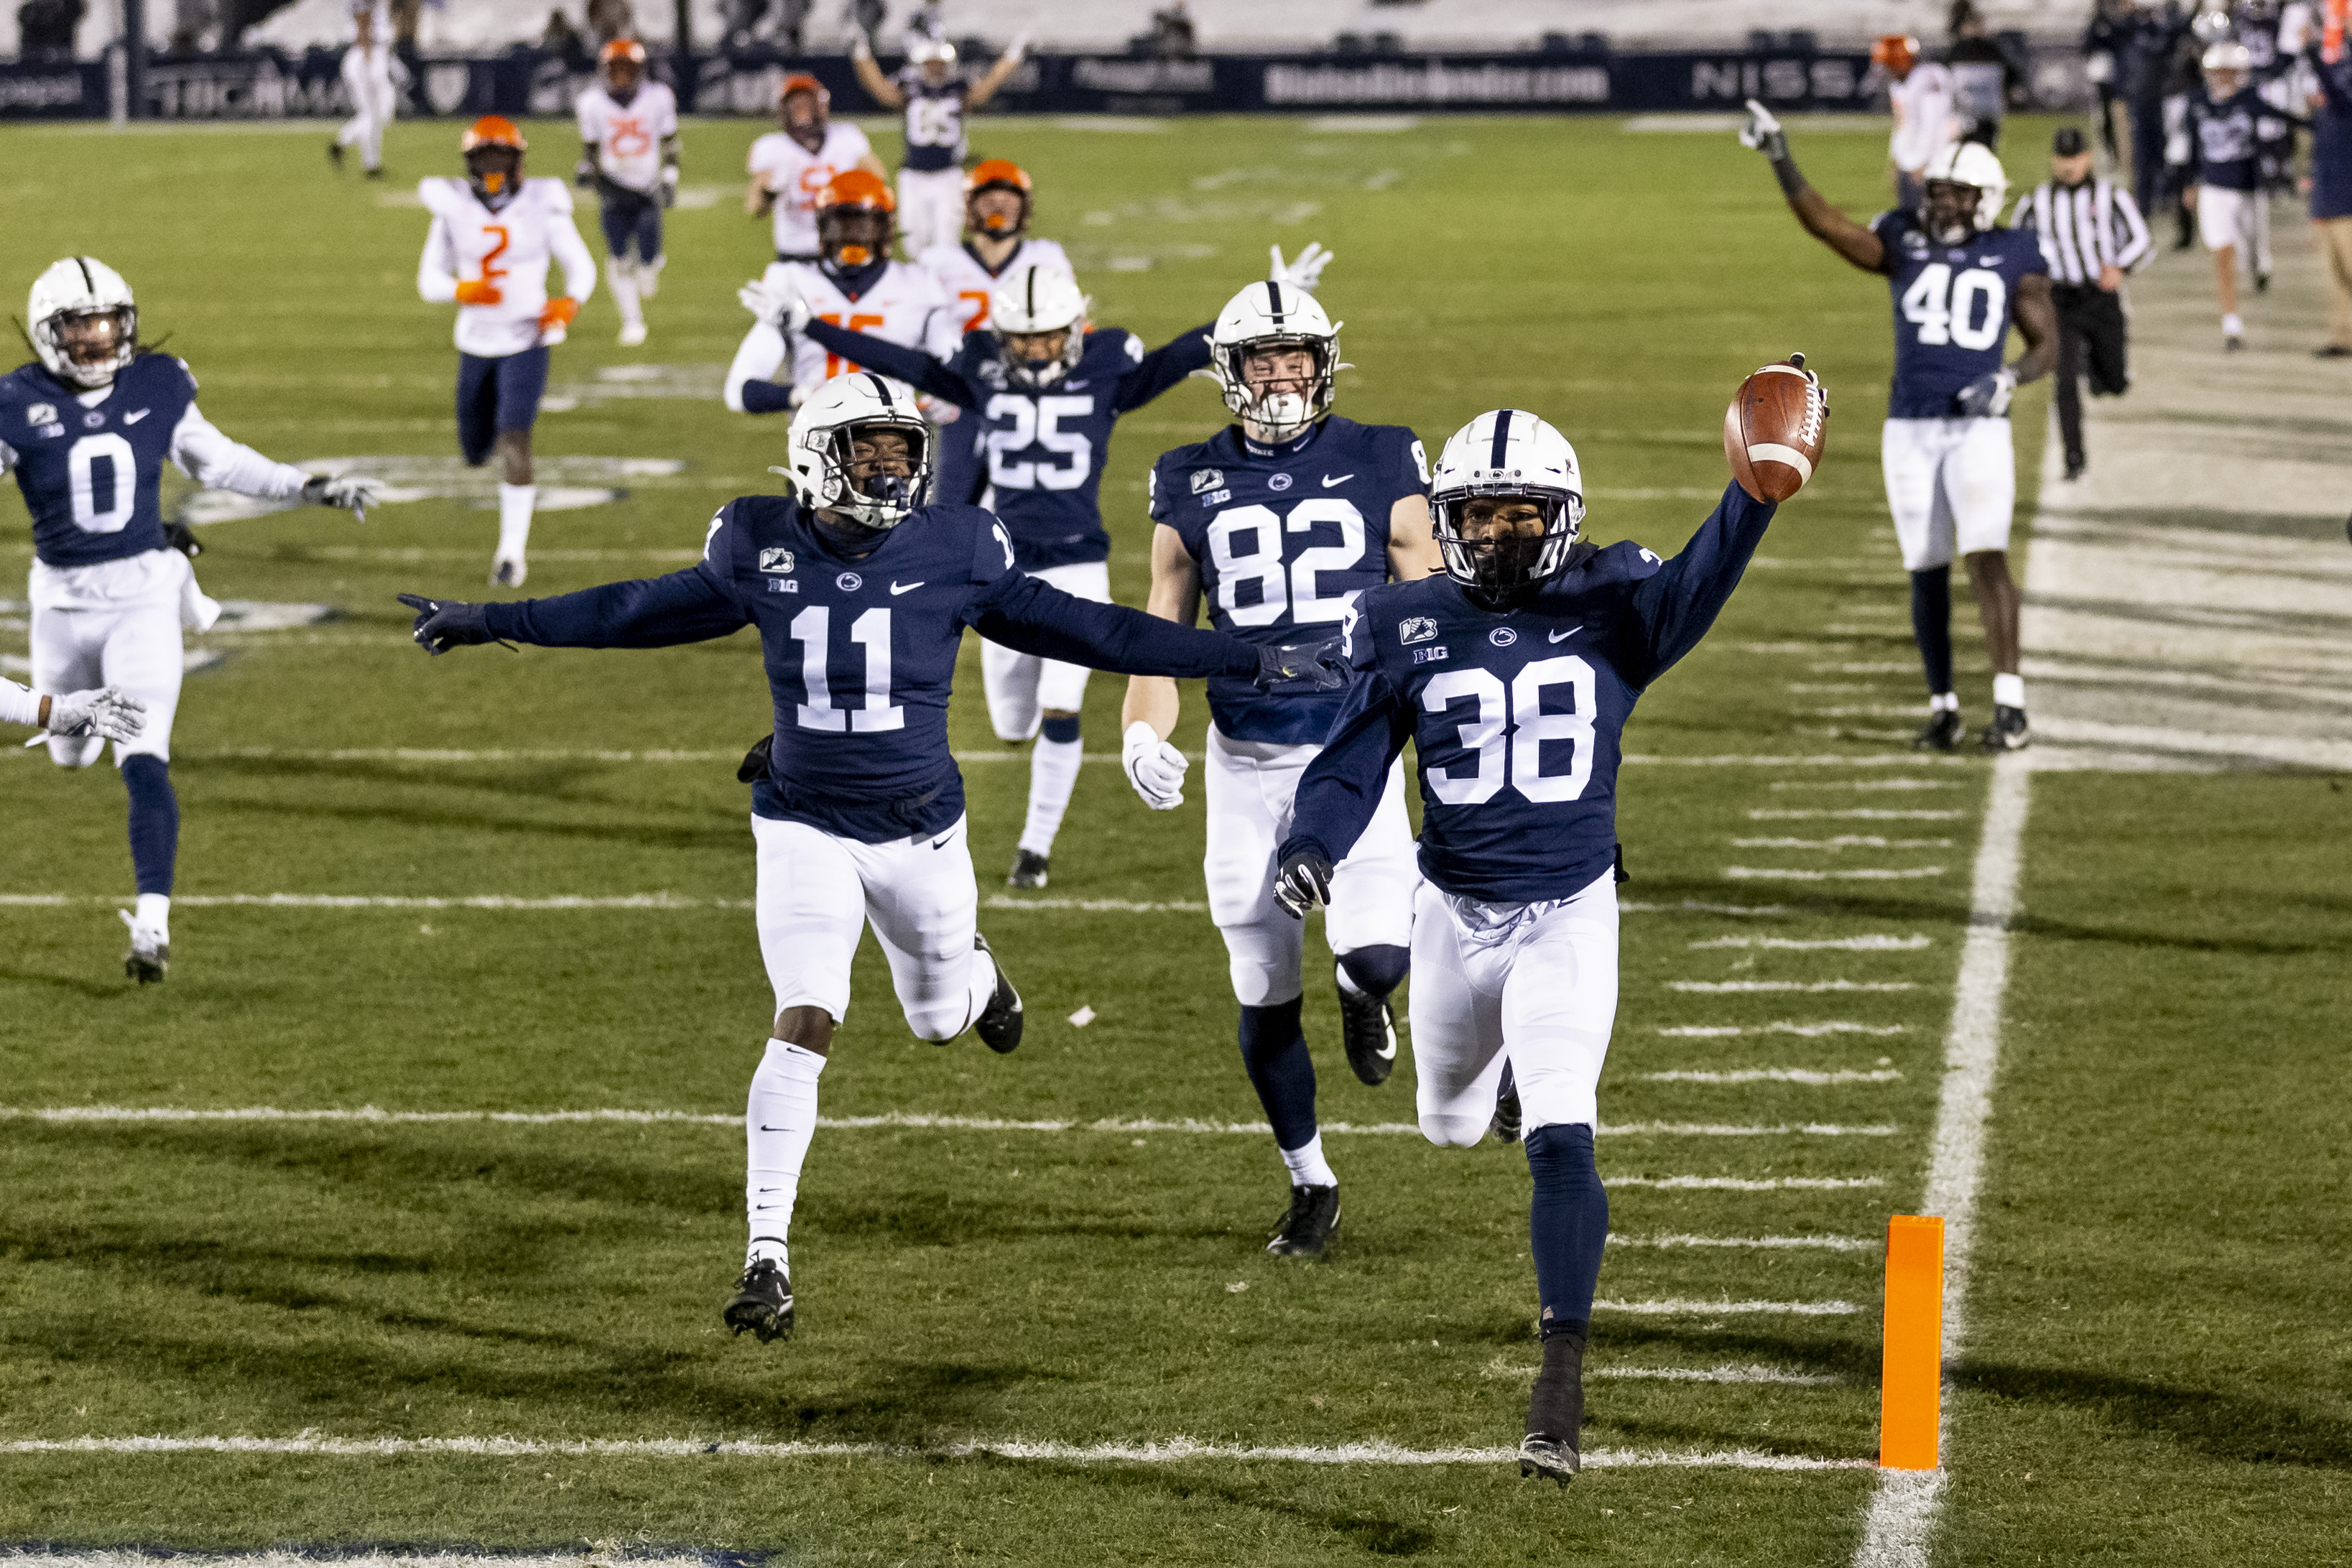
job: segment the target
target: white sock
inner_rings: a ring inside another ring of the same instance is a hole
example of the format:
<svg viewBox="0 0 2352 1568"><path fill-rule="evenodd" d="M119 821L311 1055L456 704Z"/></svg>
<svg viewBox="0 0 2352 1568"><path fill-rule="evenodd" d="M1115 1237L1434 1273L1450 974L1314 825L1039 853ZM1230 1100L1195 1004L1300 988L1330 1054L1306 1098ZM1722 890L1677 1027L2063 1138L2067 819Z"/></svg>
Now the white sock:
<svg viewBox="0 0 2352 1568"><path fill-rule="evenodd" d="M1082 761L1083 739L1065 742L1039 738L1034 753L1026 822L1017 847L1040 855L1048 855L1069 802Z"/></svg>
<svg viewBox="0 0 2352 1568"><path fill-rule="evenodd" d="M608 283L625 325L642 325L643 319L635 264L625 258L608 256L607 270Z"/></svg>
<svg viewBox="0 0 2352 1568"><path fill-rule="evenodd" d="M2243 332L2243 324L2240 316L2234 312L2223 315L2222 327L2225 336L2242 336Z"/></svg>
<svg viewBox="0 0 2352 1568"><path fill-rule="evenodd" d="M787 1263L786 1240L803 1165L816 1124L818 1080L827 1059L800 1046L772 1039L751 1083L746 1117L748 1155L746 1200L751 1241L746 1263L763 1257Z"/></svg>
<svg viewBox="0 0 2352 1568"><path fill-rule="evenodd" d="M1337 1185L1337 1177L1324 1158L1319 1133L1298 1149L1280 1151L1283 1161L1289 1172L1293 1186L1333 1186Z"/></svg>
<svg viewBox="0 0 2352 1568"><path fill-rule="evenodd" d="M499 488L499 536L496 559L520 560L524 558L535 505L536 485L512 485L501 483Z"/></svg>
<svg viewBox="0 0 2352 1568"><path fill-rule="evenodd" d="M171 900L167 894L140 894L137 899L135 916L138 924L155 932L160 939L169 942L169 915Z"/></svg>
<svg viewBox="0 0 2352 1568"><path fill-rule="evenodd" d="M1993 678L1993 698L1996 705L2022 709L2026 706L2025 693L2021 674L1996 674Z"/></svg>
<svg viewBox="0 0 2352 1568"><path fill-rule="evenodd" d="M1948 692L1931 695L1930 705L1930 713L1948 711L1957 712L1959 706L1957 692Z"/></svg>
<svg viewBox="0 0 2352 1568"><path fill-rule="evenodd" d="M644 298L650 299L656 295L659 274L666 261L666 255L649 262L639 259L633 264L635 287Z"/></svg>

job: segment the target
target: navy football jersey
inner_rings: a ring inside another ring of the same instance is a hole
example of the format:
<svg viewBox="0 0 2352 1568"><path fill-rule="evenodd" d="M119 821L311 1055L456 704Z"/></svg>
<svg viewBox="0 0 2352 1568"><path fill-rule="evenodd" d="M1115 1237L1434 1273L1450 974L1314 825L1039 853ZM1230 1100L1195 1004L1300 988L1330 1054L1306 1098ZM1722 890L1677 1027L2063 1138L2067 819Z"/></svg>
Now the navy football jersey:
<svg viewBox="0 0 2352 1568"><path fill-rule="evenodd" d="M2261 133L2257 122L2276 113L2251 86L2219 102L2201 90L2191 95L2188 100L2186 129L2189 139L2192 177L2199 183L2243 192L2253 192L2260 183Z"/></svg>
<svg viewBox="0 0 2352 1568"><path fill-rule="evenodd" d="M905 96L904 117L905 146L901 168L923 172L960 168L966 151L964 123L965 103L970 90L968 83L955 77L938 84L928 82L919 66L910 65L900 70L896 82Z"/></svg>
<svg viewBox="0 0 2352 1568"><path fill-rule="evenodd" d="M993 517L973 507L932 506L884 533L869 554L845 559L790 497L748 496L730 501L712 518L702 559L681 571L554 597L488 605L488 628L509 640L552 646L657 647L724 636L749 623L759 631L774 713L769 778L754 789L754 811L873 843L943 831L963 813L963 787L949 749L946 712L965 625L1007 645L1123 673L1200 674L1256 666L1255 650L1228 639L1173 627L1129 608L1085 603L1015 570L1011 538Z"/></svg>
<svg viewBox="0 0 2352 1568"><path fill-rule="evenodd" d="M1333 415L1297 439L1270 450L1246 440L1239 426L1228 426L1208 441L1164 453L1150 473L1150 510L1154 520L1174 529L1198 568L1213 628L1260 643L1295 643L1338 632L1358 594L1387 580L1390 511L1400 498L1428 493L1426 456L1420 442L1403 426L1365 425ZM1263 692L1246 681L1212 679L1207 692L1217 729L1233 739L1290 744L1320 742L1340 707L1343 693L1281 688Z"/></svg>
<svg viewBox="0 0 2352 1568"><path fill-rule="evenodd" d="M1419 863L1430 881L1447 894L1504 903L1570 898L1612 866L1617 844L1614 811L1622 731L1643 691L1702 638L1736 586L1776 509L1733 486L1682 552L1668 562L1633 542L1576 547L1567 569L1507 614L1480 607L1446 574L1370 589L1348 625L1348 659L1355 674L1341 715L1297 789L1294 833L1281 852L1311 843L1336 863L1352 848L1380 802L1388 769L1409 738L1415 746L1423 810Z"/></svg>
<svg viewBox="0 0 2352 1568"><path fill-rule="evenodd" d="M1895 319L1895 355L1887 416L1895 418L1941 418L1954 416L1954 396L1971 382L2000 368L2018 286L2025 276L2048 272L2038 241L2030 231L1999 227L1975 233L1961 246L1939 246L1927 235L1915 213L1899 209L1881 214L1871 225L1886 248Z"/></svg>
<svg viewBox="0 0 2352 1568"><path fill-rule="evenodd" d="M1087 332L1078 365L1052 387L1033 392L1009 384L996 332L982 329L966 334L953 360L944 363L919 351L814 321L806 330L813 341L968 411L941 432L934 493L941 502L966 502L980 489L1013 539L1018 565L1024 570L1108 559L1110 541L1100 514L1098 494L1115 422L1209 365L1208 327L1196 329L1148 353L1139 339L1119 329Z"/></svg>
<svg viewBox="0 0 2352 1568"><path fill-rule="evenodd" d="M166 354L142 354L117 376L109 397L88 410L76 400L79 389L59 381L39 364L24 365L0 380L0 433L31 517L37 555L49 566L74 567L122 559L166 547L160 506L161 476L182 418L195 399L197 382L183 362Z"/></svg>

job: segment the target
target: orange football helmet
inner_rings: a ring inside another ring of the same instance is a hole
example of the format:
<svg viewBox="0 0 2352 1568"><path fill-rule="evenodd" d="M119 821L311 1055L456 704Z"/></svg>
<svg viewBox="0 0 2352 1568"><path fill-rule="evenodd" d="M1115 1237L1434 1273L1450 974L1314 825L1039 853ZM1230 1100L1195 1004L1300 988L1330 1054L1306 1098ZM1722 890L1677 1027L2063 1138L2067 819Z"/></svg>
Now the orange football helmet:
<svg viewBox="0 0 2352 1568"><path fill-rule="evenodd" d="M608 88L617 89L625 86L631 91L643 81L646 72L646 53L641 42L628 38L614 38L604 45L599 55L599 71Z"/></svg>
<svg viewBox="0 0 2352 1568"><path fill-rule="evenodd" d="M823 128L829 118L830 92L814 75L796 73L786 77L780 85L777 102L780 122L789 131L793 125L790 109L791 99L796 95L805 94L810 98L812 106L807 123L814 127Z"/></svg>
<svg viewBox="0 0 2352 1568"><path fill-rule="evenodd" d="M975 166L966 177L966 222L968 229L998 237L1014 236L1025 230L1031 214L1033 183L1029 175L1017 164L1006 159L986 159ZM998 210L981 214L972 204L985 192L999 190L1013 193L1020 198L1017 213L1009 215Z"/></svg>
<svg viewBox="0 0 2352 1568"><path fill-rule="evenodd" d="M818 197L815 213L822 255L838 267L857 268L888 257L895 235L896 199L887 183L878 175L861 168L836 172Z"/></svg>
<svg viewBox="0 0 2352 1568"><path fill-rule="evenodd" d="M1917 40L1902 35L1886 35L1874 39L1871 51L1871 58L1874 64L1884 68L1897 80L1905 78L1917 61L1919 51Z"/></svg>
<svg viewBox="0 0 2352 1568"><path fill-rule="evenodd" d="M461 152L467 166L468 183L486 205L497 206L511 197L520 187L527 141L514 122L498 114L478 118L461 136Z"/></svg>

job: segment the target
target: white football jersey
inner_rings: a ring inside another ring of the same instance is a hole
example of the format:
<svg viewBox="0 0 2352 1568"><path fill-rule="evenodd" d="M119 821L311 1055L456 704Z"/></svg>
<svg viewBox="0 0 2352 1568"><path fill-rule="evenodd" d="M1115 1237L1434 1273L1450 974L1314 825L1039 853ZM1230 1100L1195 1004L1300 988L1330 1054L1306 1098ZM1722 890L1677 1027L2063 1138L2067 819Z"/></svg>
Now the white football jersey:
<svg viewBox="0 0 2352 1568"><path fill-rule="evenodd" d="M1061 245L1050 240L1024 238L996 272L991 273L963 244L933 246L923 252L917 264L934 277L953 304L960 334L985 327L993 291L1005 276L1022 266L1036 266L1058 271L1075 281L1075 273Z"/></svg>
<svg viewBox="0 0 2352 1568"><path fill-rule="evenodd" d="M1955 88L1949 69L1938 63L1925 60L1916 65L1905 81L1888 83L1890 101L1900 109L1903 119L1890 137L1890 157L1899 170L1914 173L1925 168L1951 138Z"/></svg>
<svg viewBox="0 0 2352 1568"><path fill-rule="evenodd" d="M626 106L615 102L601 81L582 93L575 105L578 127L583 141L596 148L597 165L606 178L640 194L653 193L660 179L662 141L678 132L677 100L671 89L663 83L644 81Z"/></svg>
<svg viewBox="0 0 2352 1568"><path fill-rule="evenodd" d="M812 263L772 263L767 270L767 280L789 285L807 301L815 319L921 350L940 360L951 359L962 342L961 317L929 274L914 266L892 261L875 286L852 301L824 270ZM792 383L806 391L844 371L859 368L797 334L792 338Z"/></svg>
<svg viewBox="0 0 2352 1568"><path fill-rule="evenodd" d="M762 177L768 188L777 194L772 210L775 247L781 256L814 256L820 248L814 212L818 196L835 175L856 167L861 159L872 152L865 133L854 125L837 121L830 123L818 151L813 154L783 131L770 132L755 140L748 158L749 172Z"/></svg>
<svg viewBox="0 0 2352 1568"><path fill-rule="evenodd" d="M433 298L432 281L438 277L495 281L502 297L496 305L460 305L454 337L459 350L482 357L500 357L526 350L540 341L539 318L550 297L547 281L551 259L563 265L565 293L584 303L595 283L594 261L572 224L572 194L564 181L551 178L526 178L514 199L494 213L483 204L464 179L435 177L421 181L418 194L434 219L420 264L419 290Z"/></svg>

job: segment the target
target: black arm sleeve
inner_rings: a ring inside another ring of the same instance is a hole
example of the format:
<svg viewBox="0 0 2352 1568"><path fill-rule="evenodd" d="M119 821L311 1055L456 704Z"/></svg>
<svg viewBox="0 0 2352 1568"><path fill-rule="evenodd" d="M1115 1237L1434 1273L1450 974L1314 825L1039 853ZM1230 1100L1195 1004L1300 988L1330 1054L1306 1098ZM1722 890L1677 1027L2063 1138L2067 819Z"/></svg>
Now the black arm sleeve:
<svg viewBox="0 0 2352 1568"><path fill-rule="evenodd" d="M1256 645L1222 633L1178 625L1128 607L1080 600L1034 577L1010 571L992 583L967 613L967 621L987 639L1015 650L1113 673L1183 678L1255 674L1261 662Z"/></svg>
<svg viewBox="0 0 2352 1568"><path fill-rule="evenodd" d="M1728 485L1722 501L1679 553L1633 588L1633 609L1646 638L1646 665L1638 683L1646 685L1696 646L1712 624L1740 580L1777 508L1773 504L1754 500L1736 482Z"/></svg>
<svg viewBox="0 0 2352 1568"><path fill-rule="evenodd" d="M747 622L734 598L699 564L657 578L615 582L561 596L488 604L487 624L494 634L514 642L546 646L604 648L652 648L704 641L728 635Z"/></svg>
<svg viewBox="0 0 2352 1568"><path fill-rule="evenodd" d="M1336 864L1350 852L1381 805L1389 771L1412 732L1413 716L1377 669L1359 671L1318 755L1306 768L1295 793L1293 831L1277 849L1276 864L1300 850L1314 849Z"/></svg>
<svg viewBox="0 0 2352 1568"><path fill-rule="evenodd" d="M964 408L978 408L981 400L973 388L947 364L922 351L821 321L812 320L803 331L811 340L856 364L916 387L919 391Z"/></svg>
<svg viewBox="0 0 2352 1568"><path fill-rule="evenodd" d="M1210 334L1214 329L1212 322L1186 332L1144 356L1142 360L1119 378L1114 402L1114 410L1121 414L1144 405L1177 385L1211 363Z"/></svg>

